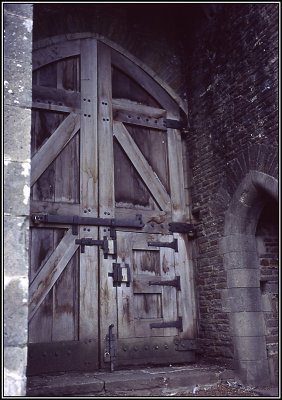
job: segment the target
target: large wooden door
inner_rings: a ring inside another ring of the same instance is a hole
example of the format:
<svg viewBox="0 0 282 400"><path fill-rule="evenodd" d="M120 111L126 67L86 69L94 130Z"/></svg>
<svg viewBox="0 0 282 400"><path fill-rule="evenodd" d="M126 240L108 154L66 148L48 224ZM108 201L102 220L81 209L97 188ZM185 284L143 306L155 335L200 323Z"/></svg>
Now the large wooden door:
<svg viewBox="0 0 282 400"><path fill-rule="evenodd" d="M94 38L75 39L42 46L34 51L33 103L32 126L31 199L30 301L29 306L29 351L28 370L30 374L47 371L74 370L94 370L108 365L106 336L111 324L115 340L115 365L185 362L194 360L195 318L192 265L190 260L188 235L171 225L176 222L187 222L184 194L181 135L174 122L179 120L179 106L172 96L138 64L120 51ZM84 238L112 243L107 255L103 246L80 246L78 241ZM100 224L86 225L79 217L96 217L113 221L111 228ZM121 227L115 221L134 221L138 218L142 220L142 227ZM114 267L122 271L123 281L116 282L113 276ZM41 215L66 217L60 220L39 218Z"/></svg>

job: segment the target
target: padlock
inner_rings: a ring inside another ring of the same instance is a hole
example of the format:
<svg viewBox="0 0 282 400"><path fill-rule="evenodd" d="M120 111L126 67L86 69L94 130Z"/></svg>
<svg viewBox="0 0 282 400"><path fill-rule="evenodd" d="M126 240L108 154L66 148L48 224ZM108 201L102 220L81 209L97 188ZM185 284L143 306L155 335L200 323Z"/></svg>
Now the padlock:
<svg viewBox="0 0 282 400"><path fill-rule="evenodd" d="M104 362L106 363L111 361L111 356L109 352L107 351L105 351L104 354Z"/></svg>

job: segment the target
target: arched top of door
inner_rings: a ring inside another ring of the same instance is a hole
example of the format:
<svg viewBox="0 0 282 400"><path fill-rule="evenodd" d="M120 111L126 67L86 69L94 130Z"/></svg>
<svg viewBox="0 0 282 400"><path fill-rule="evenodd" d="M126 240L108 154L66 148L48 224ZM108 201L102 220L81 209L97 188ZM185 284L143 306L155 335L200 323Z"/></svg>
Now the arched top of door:
<svg viewBox="0 0 282 400"><path fill-rule="evenodd" d="M81 41L92 38L110 47L112 51L112 64L121 69L130 76L138 80L146 91L146 89L154 90L158 99L162 99L161 105L166 108L168 104L171 109L178 107L187 115L188 114L187 103L165 82L158 77L155 72L141 61L120 46L101 35L87 32L89 33L83 33L67 34L55 36L34 42L33 47L33 70L36 70L46 64L58 61L63 58L78 56L80 53L80 45Z"/></svg>

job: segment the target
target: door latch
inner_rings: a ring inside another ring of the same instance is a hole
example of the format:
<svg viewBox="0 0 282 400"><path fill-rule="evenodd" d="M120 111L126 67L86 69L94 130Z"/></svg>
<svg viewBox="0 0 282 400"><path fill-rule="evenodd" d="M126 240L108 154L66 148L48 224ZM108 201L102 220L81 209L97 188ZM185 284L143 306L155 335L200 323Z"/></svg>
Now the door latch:
<svg viewBox="0 0 282 400"><path fill-rule="evenodd" d="M131 277L129 265L127 264L113 263L113 272L109 273L108 272L108 276L113 278L113 285L114 287L121 286L121 283L125 283L128 288L130 285Z"/></svg>
<svg viewBox="0 0 282 400"><path fill-rule="evenodd" d="M107 259L109 254L115 256L117 251L117 249L116 240L110 239L109 239L105 236L104 235L103 240L95 240L91 238L85 238L77 239L76 238L75 243L80 245L81 247L81 253L85 253L85 246L101 246L102 249L104 253L104 258Z"/></svg>

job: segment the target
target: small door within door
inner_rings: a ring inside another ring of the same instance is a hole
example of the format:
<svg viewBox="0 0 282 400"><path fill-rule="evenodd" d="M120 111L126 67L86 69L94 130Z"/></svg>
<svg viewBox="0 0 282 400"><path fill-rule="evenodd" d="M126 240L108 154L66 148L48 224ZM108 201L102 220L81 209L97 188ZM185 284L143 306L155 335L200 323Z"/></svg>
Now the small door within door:
<svg viewBox="0 0 282 400"><path fill-rule="evenodd" d="M193 345L190 352L178 351L177 341L175 341L183 332L183 317L180 305L181 297L181 284L183 272L178 269L176 256L178 241L171 235L140 233L118 232L117 238L119 247L118 254L118 262L121 267L128 266L130 272L124 277L129 279L129 284L122 282L117 289L118 328L117 357L117 365L143 365L194 361ZM162 247L169 245L173 247ZM190 341L191 346L193 341Z"/></svg>

